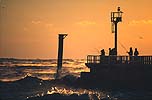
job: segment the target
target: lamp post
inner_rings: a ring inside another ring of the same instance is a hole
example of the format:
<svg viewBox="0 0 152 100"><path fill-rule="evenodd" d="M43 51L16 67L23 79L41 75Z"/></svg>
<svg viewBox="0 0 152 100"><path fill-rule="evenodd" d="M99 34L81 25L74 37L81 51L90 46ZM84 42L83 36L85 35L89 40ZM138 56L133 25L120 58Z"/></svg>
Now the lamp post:
<svg viewBox="0 0 152 100"><path fill-rule="evenodd" d="M111 17L112 29L112 33L115 33L115 45L114 43L115 48L114 46L115 51L115 55L117 55L117 27L118 29L117 24L120 22L122 22L122 13L123 13L120 9L120 7L118 7L117 12L111 12Z"/></svg>

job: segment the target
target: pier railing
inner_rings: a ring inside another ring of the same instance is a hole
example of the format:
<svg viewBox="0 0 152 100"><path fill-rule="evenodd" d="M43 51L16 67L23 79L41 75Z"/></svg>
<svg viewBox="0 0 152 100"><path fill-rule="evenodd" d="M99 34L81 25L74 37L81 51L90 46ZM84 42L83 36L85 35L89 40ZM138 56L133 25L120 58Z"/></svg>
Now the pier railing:
<svg viewBox="0 0 152 100"><path fill-rule="evenodd" d="M152 56L108 56L94 55L88 55L87 58L87 63L96 63L111 64L152 64Z"/></svg>

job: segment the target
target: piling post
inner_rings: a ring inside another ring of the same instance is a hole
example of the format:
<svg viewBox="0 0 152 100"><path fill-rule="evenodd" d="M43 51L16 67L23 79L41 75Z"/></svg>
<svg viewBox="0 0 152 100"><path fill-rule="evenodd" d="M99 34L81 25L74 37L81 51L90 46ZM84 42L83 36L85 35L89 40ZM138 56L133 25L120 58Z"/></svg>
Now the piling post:
<svg viewBox="0 0 152 100"><path fill-rule="evenodd" d="M63 52L63 44L64 40L63 42L64 38L68 35L66 34L59 34L58 37L58 53L57 66L56 79L60 78L61 70L62 66Z"/></svg>

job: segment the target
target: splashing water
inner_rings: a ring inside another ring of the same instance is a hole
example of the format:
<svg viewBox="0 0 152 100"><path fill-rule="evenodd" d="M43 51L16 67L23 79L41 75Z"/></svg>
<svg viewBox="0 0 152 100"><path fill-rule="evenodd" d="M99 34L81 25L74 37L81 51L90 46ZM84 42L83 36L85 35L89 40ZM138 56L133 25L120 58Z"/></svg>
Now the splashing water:
<svg viewBox="0 0 152 100"><path fill-rule="evenodd" d="M66 87L67 88L63 87L58 87L60 86L56 87L50 87L52 88L48 90L46 94L49 95L58 94L68 96L75 94L79 96L86 95L84 94L88 95L89 99L90 100L100 100L104 99L109 100L117 100L117 98L112 97L111 98L109 94L100 90L83 89L79 88L79 89L70 88ZM31 97L44 96L44 93L40 94L37 94L34 96Z"/></svg>

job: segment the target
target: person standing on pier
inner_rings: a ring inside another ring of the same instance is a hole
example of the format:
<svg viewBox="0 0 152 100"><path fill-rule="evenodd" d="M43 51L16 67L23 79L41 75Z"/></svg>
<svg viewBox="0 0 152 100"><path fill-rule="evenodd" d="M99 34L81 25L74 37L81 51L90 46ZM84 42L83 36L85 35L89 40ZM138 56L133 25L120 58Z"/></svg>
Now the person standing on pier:
<svg viewBox="0 0 152 100"><path fill-rule="evenodd" d="M110 47L109 49L109 56L112 55L111 51L112 51Z"/></svg>
<svg viewBox="0 0 152 100"><path fill-rule="evenodd" d="M109 63L116 63L116 49L114 48L110 49L112 48L109 48Z"/></svg>
<svg viewBox="0 0 152 100"><path fill-rule="evenodd" d="M135 48L134 55L134 63L139 63L139 61L138 57L139 53L137 49L138 48Z"/></svg>
<svg viewBox="0 0 152 100"><path fill-rule="evenodd" d="M139 54L138 49L137 51L137 47L136 49L135 47L134 56L138 56Z"/></svg>
<svg viewBox="0 0 152 100"><path fill-rule="evenodd" d="M105 56L105 52L103 48L101 51L101 56Z"/></svg>
<svg viewBox="0 0 152 100"><path fill-rule="evenodd" d="M132 46L131 48L130 46L130 51L126 53L130 54L128 55L130 56L134 55L133 54Z"/></svg>
<svg viewBox="0 0 152 100"><path fill-rule="evenodd" d="M130 51L126 53L130 54L129 55L130 62L132 62L133 51L131 46L130 48Z"/></svg>
<svg viewBox="0 0 152 100"><path fill-rule="evenodd" d="M100 62L103 63L105 62L105 52L103 48L101 51Z"/></svg>

